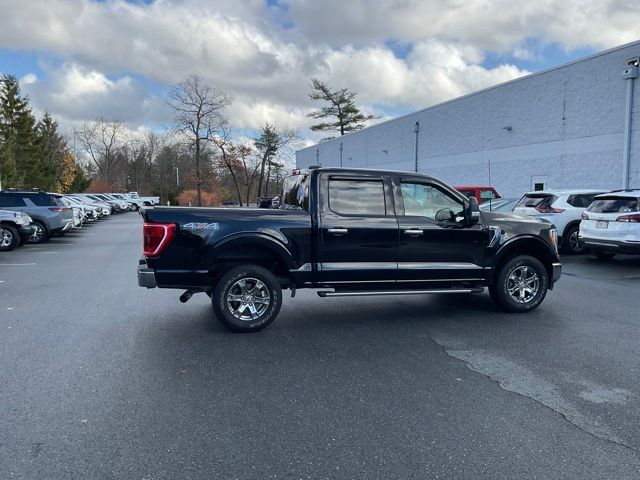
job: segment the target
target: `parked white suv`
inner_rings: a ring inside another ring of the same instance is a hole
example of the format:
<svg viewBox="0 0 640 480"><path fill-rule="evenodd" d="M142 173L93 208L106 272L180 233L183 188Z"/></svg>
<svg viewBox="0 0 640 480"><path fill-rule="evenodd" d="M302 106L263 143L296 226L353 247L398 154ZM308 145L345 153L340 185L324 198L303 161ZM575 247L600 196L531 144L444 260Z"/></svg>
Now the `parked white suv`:
<svg viewBox="0 0 640 480"><path fill-rule="evenodd" d="M579 242L578 236L582 213L591 203L595 196L606 192L608 190L582 190L539 191L526 193L512 210L513 213L526 215L547 221L555 225L559 238L559 244L565 253L582 253L587 247Z"/></svg>
<svg viewBox="0 0 640 480"><path fill-rule="evenodd" d="M597 258L605 260L611 259L618 253L640 254L640 190L626 190L624 191L616 191L595 197L593 202L582 215L582 221L580 225L579 239L581 243L591 248L592 252Z"/></svg>

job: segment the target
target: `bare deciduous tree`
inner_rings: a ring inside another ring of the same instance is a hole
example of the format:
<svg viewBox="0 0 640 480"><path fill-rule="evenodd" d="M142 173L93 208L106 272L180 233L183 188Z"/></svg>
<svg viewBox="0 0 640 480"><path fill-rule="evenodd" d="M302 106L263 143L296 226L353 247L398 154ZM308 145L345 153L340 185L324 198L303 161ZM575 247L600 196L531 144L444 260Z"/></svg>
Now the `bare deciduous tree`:
<svg viewBox="0 0 640 480"><path fill-rule="evenodd" d="M104 119L100 119L95 121L86 123L81 131L77 132L77 137L83 149L95 165L102 180L109 184L113 181L114 168L120 160L120 153L125 144L124 131L123 125L118 121L109 121Z"/></svg>
<svg viewBox="0 0 640 480"><path fill-rule="evenodd" d="M224 110L232 101L231 97L224 92L203 82L202 78L192 74L187 80L171 89L168 98L168 102L174 113L175 130L187 137L194 147L197 198L196 203L201 206L201 198L202 179L200 162L204 144L212 140L226 124Z"/></svg>

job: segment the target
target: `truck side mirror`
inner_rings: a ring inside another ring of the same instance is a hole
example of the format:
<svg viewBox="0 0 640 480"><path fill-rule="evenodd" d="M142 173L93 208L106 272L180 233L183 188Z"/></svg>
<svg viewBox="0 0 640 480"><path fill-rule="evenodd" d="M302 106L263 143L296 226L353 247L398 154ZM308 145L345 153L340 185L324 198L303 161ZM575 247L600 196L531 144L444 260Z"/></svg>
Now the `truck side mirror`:
<svg viewBox="0 0 640 480"><path fill-rule="evenodd" d="M478 203L476 197L469 197L469 202L468 206L466 210L466 219L468 225L474 225L478 223L480 218L480 211Z"/></svg>

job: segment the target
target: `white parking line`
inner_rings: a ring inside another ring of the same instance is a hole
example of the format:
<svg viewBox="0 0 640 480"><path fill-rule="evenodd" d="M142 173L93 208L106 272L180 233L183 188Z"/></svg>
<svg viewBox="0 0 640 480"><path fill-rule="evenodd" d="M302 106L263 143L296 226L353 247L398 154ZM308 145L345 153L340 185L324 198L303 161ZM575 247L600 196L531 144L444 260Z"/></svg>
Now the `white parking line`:
<svg viewBox="0 0 640 480"><path fill-rule="evenodd" d="M25 266L36 265L36 263L0 263L0 266Z"/></svg>
<svg viewBox="0 0 640 480"><path fill-rule="evenodd" d="M32 252L35 254L57 254L60 252L56 251L40 251L36 252Z"/></svg>

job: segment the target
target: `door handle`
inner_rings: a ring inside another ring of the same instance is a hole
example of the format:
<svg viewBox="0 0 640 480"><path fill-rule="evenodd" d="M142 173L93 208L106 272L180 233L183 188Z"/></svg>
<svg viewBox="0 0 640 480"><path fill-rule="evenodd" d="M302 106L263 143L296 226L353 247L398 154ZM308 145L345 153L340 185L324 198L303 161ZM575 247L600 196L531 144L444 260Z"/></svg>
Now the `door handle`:
<svg viewBox="0 0 640 480"><path fill-rule="evenodd" d="M422 229L406 229L405 228L404 233L411 236L420 236L424 233Z"/></svg>
<svg viewBox="0 0 640 480"><path fill-rule="evenodd" d="M348 233L348 229L339 227L333 227L335 228L330 228L327 230L329 234L330 233L336 235L341 235L346 234Z"/></svg>

